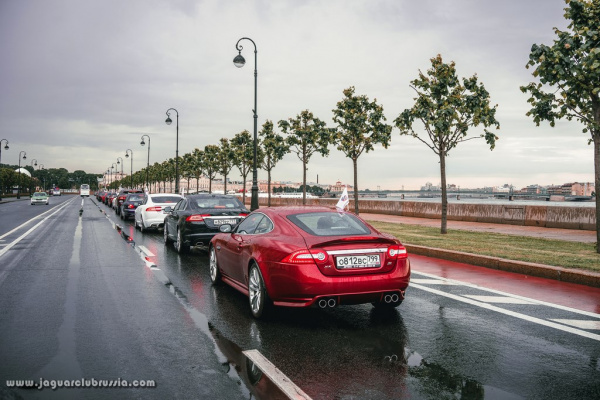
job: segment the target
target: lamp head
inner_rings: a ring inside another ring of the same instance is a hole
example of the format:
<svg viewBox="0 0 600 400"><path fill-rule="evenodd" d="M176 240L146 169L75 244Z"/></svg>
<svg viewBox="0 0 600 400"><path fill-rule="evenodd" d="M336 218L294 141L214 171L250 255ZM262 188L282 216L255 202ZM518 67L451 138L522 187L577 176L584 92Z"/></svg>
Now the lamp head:
<svg viewBox="0 0 600 400"><path fill-rule="evenodd" d="M170 117L168 116L166 120L165 121L167 125L171 125L172 121Z"/></svg>
<svg viewBox="0 0 600 400"><path fill-rule="evenodd" d="M23 157L24 161L26 158L26 154L24 154Z"/></svg>
<svg viewBox="0 0 600 400"><path fill-rule="evenodd" d="M125 157L128 158L129 156L128 152L127 154L126 152Z"/></svg>
<svg viewBox="0 0 600 400"><path fill-rule="evenodd" d="M240 68L244 66L245 64L245 60L243 56L241 54L241 50L238 55L234 58L233 62L236 67Z"/></svg>
<svg viewBox="0 0 600 400"><path fill-rule="evenodd" d="M142 141L140 143L143 147L145 144L145 142L142 138Z"/></svg>
<svg viewBox="0 0 600 400"><path fill-rule="evenodd" d="M6 143L4 149L7 150L9 149L8 143L7 145Z"/></svg>

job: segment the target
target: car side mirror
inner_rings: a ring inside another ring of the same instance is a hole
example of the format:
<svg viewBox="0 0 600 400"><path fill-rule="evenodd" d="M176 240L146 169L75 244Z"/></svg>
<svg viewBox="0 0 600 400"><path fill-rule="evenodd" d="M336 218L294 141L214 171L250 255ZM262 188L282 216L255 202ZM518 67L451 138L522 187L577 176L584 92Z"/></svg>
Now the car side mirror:
<svg viewBox="0 0 600 400"><path fill-rule="evenodd" d="M229 224L222 224L224 225L220 225L219 230L224 233L228 233L232 231L232 226Z"/></svg>
<svg viewBox="0 0 600 400"><path fill-rule="evenodd" d="M170 213L172 211L172 207L170 206L168 206L164 208L163 211L165 213Z"/></svg>

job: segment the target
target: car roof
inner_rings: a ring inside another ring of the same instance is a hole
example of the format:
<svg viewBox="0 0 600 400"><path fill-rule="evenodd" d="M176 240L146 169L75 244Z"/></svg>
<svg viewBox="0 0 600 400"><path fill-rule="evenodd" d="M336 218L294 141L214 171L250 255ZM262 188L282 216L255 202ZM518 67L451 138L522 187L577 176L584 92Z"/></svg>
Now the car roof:
<svg viewBox="0 0 600 400"><path fill-rule="evenodd" d="M237 196L221 194L217 194L201 193L202 194L198 194L188 195L187 198L194 199L198 199L198 198L202 199L207 198L238 198Z"/></svg>
<svg viewBox="0 0 600 400"><path fill-rule="evenodd" d="M174 196L179 197L181 198L182 196L178 194L174 193L150 193L146 195L150 197L167 196Z"/></svg>

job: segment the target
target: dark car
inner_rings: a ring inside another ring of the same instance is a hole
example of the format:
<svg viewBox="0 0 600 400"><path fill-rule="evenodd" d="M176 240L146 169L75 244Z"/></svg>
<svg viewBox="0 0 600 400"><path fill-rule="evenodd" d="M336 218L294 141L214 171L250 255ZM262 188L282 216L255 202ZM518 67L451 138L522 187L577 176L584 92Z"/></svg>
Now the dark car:
<svg viewBox="0 0 600 400"><path fill-rule="evenodd" d="M115 198L116 194L115 192L108 192L105 196L103 201L107 206L111 207L112 203L112 200Z"/></svg>
<svg viewBox="0 0 600 400"><path fill-rule="evenodd" d="M126 220L131 217L131 218L135 218L135 211L138 206L143 202L145 197L144 193L129 193L126 197L122 204L121 204L119 213L122 220Z"/></svg>
<svg viewBox="0 0 600 400"><path fill-rule="evenodd" d="M102 196L106 193L106 191L101 189L97 191L95 195L97 200L99 201L103 201L101 200Z"/></svg>
<svg viewBox="0 0 600 400"><path fill-rule="evenodd" d="M167 214L164 220L164 244L173 241L178 252L185 252L192 246L208 246L213 236L219 232L219 227L224 224L235 225L241 221L249 212L239 199L234 196L213 194L199 194L188 196L180 200L173 208L165 207L163 212Z"/></svg>
<svg viewBox="0 0 600 400"><path fill-rule="evenodd" d="M137 189L121 189L117 195L116 197L117 199L114 205L114 208L117 215L119 215L121 211L121 207L126 198L128 194L138 193L143 194L143 190Z"/></svg>
<svg viewBox="0 0 600 400"><path fill-rule="evenodd" d="M293 307L308 307L314 305L324 308L338 305L371 303L378 307L396 307L402 303L410 277L410 265L405 247L393 236L380 232L355 215L321 207L279 207L256 210L235 227L225 224L220 227L221 232L212 239L209 249L210 276L213 283L225 282L249 297L250 308L253 316L259 318L271 305Z"/></svg>

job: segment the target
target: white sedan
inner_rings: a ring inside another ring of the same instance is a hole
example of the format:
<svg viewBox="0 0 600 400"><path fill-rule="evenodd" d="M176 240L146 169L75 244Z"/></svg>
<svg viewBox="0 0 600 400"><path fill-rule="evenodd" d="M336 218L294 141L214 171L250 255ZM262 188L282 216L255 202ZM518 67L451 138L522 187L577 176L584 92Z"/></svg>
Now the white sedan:
<svg viewBox="0 0 600 400"><path fill-rule="evenodd" d="M143 232L149 229L159 229L163 227L165 215L163 212L164 207L168 206L172 207L183 197L177 194L163 193L156 193L154 194L146 194L144 200L141 205L136 208L135 212L134 223L136 228L138 228Z"/></svg>

